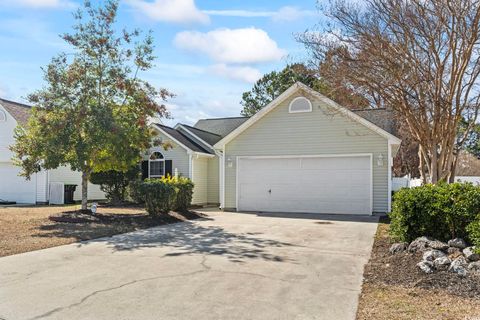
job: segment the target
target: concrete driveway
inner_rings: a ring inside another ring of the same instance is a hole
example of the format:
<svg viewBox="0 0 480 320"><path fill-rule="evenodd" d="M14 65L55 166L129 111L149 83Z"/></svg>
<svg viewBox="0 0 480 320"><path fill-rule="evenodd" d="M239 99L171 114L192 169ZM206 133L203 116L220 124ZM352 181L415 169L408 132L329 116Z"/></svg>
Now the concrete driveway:
<svg viewBox="0 0 480 320"><path fill-rule="evenodd" d="M0 258L0 319L10 320L31 319L197 319L354 319L362 280L363 266L369 259L377 218L337 217L319 215L281 214L258 215L254 214L222 213L211 211L207 219L153 228L123 235Z"/></svg>

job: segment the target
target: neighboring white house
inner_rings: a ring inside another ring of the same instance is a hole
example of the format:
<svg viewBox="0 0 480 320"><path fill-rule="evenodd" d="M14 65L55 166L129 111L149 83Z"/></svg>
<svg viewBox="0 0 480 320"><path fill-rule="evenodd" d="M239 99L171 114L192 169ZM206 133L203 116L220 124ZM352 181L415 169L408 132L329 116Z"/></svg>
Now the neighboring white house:
<svg viewBox="0 0 480 320"><path fill-rule="evenodd" d="M19 175L21 169L12 163L12 153L8 147L14 143L14 130L18 123L25 124L28 120L30 112L30 107L26 105L10 101L4 99L0 99L0 201L9 201L16 202L20 204L26 204L45 203L49 202L49 190L52 183L74 184L78 185L74 195L74 200L81 200L81 176L79 172L75 172L66 167L62 167L54 170L42 171L32 176L29 181ZM100 190L98 185L89 184L88 199L95 200L105 199L104 193Z"/></svg>
<svg viewBox="0 0 480 320"><path fill-rule="evenodd" d="M144 177L157 177L175 172L192 179L195 184L194 204L219 204L224 210L279 212L311 212L345 214L367 214L391 211L392 163L401 141L386 130L364 118L369 112L355 113L335 103L301 83L296 83L250 119L242 117L200 120L193 126L179 124L173 128L157 124L153 125L162 141L175 145L172 149L164 150L160 148L151 149L144 157L142 165Z"/></svg>

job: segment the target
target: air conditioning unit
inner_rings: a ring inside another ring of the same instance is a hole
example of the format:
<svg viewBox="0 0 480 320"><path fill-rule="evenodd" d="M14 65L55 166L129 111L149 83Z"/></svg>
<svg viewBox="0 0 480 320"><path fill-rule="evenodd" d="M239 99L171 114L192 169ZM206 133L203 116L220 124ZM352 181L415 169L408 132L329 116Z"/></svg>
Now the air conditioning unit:
<svg viewBox="0 0 480 320"><path fill-rule="evenodd" d="M51 182L49 186L49 204L64 204L64 183L58 182Z"/></svg>

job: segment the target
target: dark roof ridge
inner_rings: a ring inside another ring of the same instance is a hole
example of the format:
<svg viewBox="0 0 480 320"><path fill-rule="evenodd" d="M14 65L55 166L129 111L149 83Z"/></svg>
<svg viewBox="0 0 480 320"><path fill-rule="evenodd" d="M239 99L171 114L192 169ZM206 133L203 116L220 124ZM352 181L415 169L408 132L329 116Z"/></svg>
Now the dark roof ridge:
<svg viewBox="0 0 480 320"><path fill-rule="evenodd" d="M180 131L174 128L158 123L153 122L153 124L161 128L163 128L174 131L182 137L182 138L186 140L198 149L201 151L195 150L188 146L185 146L195 152L199 152L203 153L210 154L210 152L198 143L198 142L184 134ZM178 140L178 137L173 136L174 139ZM182 140L178 142L182 143Z"/></svg>
<svg viewBox="0 0 480 320"><path fill-rule="evenodd" d="M238 116L234 117L229 117L213 118L206 118L200 119L197 121L206 120L218 120L233 119L250 118L250 117L241 116Z"/></svg>
<svg viewBox="0 0 480 320"><path fill-rule="evenodd" d="M214 135L219 137L223 137L221 135L205 130L201 129L188 125L181 123L180 124L180 125L190 128L200 131Z"/></svg>
<svg viewBox="0 0 480 320"><path fill-rule="evenodd" d="M389 110L385 107L381 107L383 108L370 108L356 109L352 109L350 110L354 112L357 111L370 111L385 110Z"/></svg>

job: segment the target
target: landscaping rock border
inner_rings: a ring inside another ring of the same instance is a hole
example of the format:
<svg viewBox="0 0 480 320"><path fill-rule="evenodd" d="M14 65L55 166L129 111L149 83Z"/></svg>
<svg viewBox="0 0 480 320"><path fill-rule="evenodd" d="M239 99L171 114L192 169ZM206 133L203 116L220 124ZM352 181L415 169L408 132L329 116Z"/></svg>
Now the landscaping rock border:
<svg viewBox="0 0 480 320"><path fill-rule="evenodd" d="M469 273L474 273L480 275L480 255L476 253L475 247L467 245L466 241L460 238L451 239L447 243L434 239L423 236L416 239L409 244L405 243L394 243L389 250L390 254L394 255L406 251L410 253L423 253L422 260L415 265L423 272L429 274L439 271L443 271L447 270L461 277L465 277Z"/></svg>

